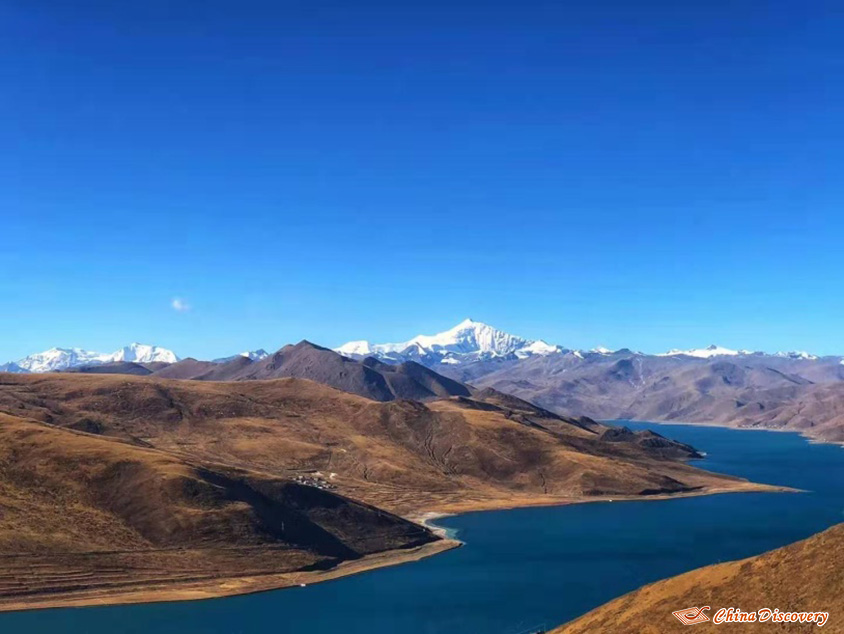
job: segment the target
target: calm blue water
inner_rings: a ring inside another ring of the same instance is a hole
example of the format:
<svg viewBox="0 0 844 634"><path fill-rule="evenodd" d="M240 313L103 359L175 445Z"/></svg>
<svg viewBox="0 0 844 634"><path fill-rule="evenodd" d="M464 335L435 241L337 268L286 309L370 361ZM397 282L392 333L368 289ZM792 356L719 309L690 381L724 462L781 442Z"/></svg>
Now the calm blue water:
<svg viewBox="0 0 844 634"><path fill-rule="evenodd" d="M731 494L662 501L605 503L468 514L439 521L455 531L467 546L433 558L311 586L210 601L37 611L0 615L0 632L95 634L135 633L224 634L304 633L431 634L515 634L537 625L556 625L643 584L706 564L754 555L807 536L844 520L844 452L839 446L811 444L794 434L698 427L628 423L632 428L652 427L663 434L691 444L709 454L700 466L760 481L810 490L800 494Z"/></svg>

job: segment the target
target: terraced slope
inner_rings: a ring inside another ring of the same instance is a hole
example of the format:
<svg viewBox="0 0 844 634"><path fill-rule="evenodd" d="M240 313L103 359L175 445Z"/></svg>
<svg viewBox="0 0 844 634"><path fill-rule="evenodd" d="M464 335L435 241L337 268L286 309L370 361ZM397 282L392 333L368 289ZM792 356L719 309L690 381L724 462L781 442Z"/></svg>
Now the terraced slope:
<svg viewBox="0 0 844 634"><path fill-rule="evenodd" d="M153 449L0 414L0 562L0 607L48 603L57 596L123 593L172 586L212 586L227 578L255 577L325 568L387 550L415 548L438 540L430 531L396 516L327 491L268 475L190 461Z"/></svg>

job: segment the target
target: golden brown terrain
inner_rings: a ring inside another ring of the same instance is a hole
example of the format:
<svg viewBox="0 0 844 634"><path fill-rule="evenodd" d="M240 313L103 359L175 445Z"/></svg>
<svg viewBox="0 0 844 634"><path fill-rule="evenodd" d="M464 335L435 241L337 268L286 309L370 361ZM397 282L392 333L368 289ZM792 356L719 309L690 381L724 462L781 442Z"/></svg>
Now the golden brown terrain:
<svg viewBox="0 0 844 634"><path fill-rule="evenodd" d="M217 596L302 582L303 573L313 580L436 552L456 544L441 542L428 530L401 518L431 512L573 502L606 497L684 495L761 488L742 480L708 473L677 460L693 450L655 435L626 434L586 419L564 418L494 392L423 403L403 400L376 402L303 379L235 382L197 382L133 376L69 374L25 375L0 374L0 559L0 609L53 605Z"/></svg>
<svg viewBox="0 0 844 634"><path fill-rule="evenodd" d="M97 603L154 595L163 597L174 591L211 591L218 595L231 586L243 589L279 586L271 577L286 573L327 570L346 560L361 565L379 553L403 548L406 557L421 548L430 553L446 546L426 529L380 510L322 490L265 474L192 462L155 450L0 414L0 609L67 604L94 597Z"/></svg>
<svg viewBox="0 0 844 634"><path fill-rule="evenodd" d="M715 628L737 633L770 632L809 632L844 633L844 524L840 524L806 540L748 559L709 566L649 585L610 602L555 630L552 634L584 634L597 632L611 634L659 634L688 631L688 627L674 617L671 612L693 606L711 606L708 615L712 618L720 608L738 607L745 613L767 608L800 612L829 612L829 619L821 629L813 623L728 623L716 625L711 622L694 625L696 631L706 632Z"/></svg>

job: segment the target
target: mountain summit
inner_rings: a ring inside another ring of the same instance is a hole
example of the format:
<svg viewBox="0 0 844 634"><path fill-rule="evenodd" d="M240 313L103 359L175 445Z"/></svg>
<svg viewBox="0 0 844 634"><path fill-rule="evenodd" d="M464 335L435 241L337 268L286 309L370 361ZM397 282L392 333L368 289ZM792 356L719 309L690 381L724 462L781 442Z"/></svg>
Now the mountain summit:
<svg viewBox="0 0 844 634"><path fill-rule="evenodd" d="M428 362L437 361L444 363L458 363L469 360L513 356L521 358L537 355L544 355L565 351L558 346L554 346L540 340L529 340L504 332L486 324L467 318L449 330L433 335L419 335L408 341L399 343L372 344L367 341L355 341L349 342L335 349L338 353L355 358L370 356L393 361L401 361L423 359Z"/></svg>

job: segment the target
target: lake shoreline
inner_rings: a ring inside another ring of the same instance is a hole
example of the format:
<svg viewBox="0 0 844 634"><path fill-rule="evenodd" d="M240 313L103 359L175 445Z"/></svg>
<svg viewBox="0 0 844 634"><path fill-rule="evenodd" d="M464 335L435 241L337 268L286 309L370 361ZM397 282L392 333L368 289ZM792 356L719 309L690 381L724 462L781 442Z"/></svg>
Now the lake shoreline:
<svg viewBox="0 0 844 634"><path fill-rule="evenodd" d="M699 422L664 420L659 421L631 419L601 419L600 422L612 425L622 426L627 422L645 425L651 424L660 426L669 425L729 429L739 431L759 431L796 434L813 444L835 445L844 448L844 441L833 440L816 437L809 434L807 430L745 425L726 422Z"/></svg>
<svg viewBox="0 0 844 634"><path fill-rule="evenodd" d="M672 431L681 441L708 451L695 466L732 477L728 480L701 479L687 485L703 488L671 495L635 496L606 495L579 499L522 494L509 495L428 496L398 511L401 516L450 533L456 539L414 552L387 552L301 581L315 587L296 590L294 580L273 578L272 568L265 568L264 587L248 587L236 579L219 579L226 592L173 596L147 594L128 601L109 599L109 610L37 609L46 605L18 595L22 610L0 614L0 623L11 631L68 632L147 634L152 631L195 634L259 633L283 623L282 630L332 634L338 631L367 631L376 634L448 634L455 631L498 632L541 621L549 631L559 623L568 623L597 607L651 583L720 562L741 560L799 541L840 521L844 466L839 450L812 443L797 434L734 435L722 426L689 425ZM758 495L745 496L719 495L725 492L799 491L806 491L800 496ZM622 501L644 501L653 499L673 500L665 504L617 504ZM655 424L629 422L631 429L656 428ZM420 564L399 567L404 555ZM218 596L230 597L225 601L194 601ZM268 593L279 585L287 585L288 592ZM523 508L513 513L479 512ZM233 573L248 575L251 571L234 569ZM756 482L774 483L785 486L764 486ZM371 568L372 574L354 574ZM512 597L503 603L495 597ZM93 599L87 605L105 604ZM448 557L432 556L447 551Z"/></svg>
<svg viewBox="0 0 844 634"><path fill-rule="evenodd" d="M512 510L519 508L564 506L603 502L655 501L731 493L770 492L796 492L788 487L760 484L744 480L735 482L735 486L705 487L700 490L650 495L595 496L580 498L565 498L541 497L504 500L481 500L444 504L443 508L406 514L405 518L424 526L436 534L441 539L407 550L393 550L366 556L358 560L345 561L326 571L272 573L249 577L228 577L160 586L138 587L124 592L76 591L62 596L46 593L42 596L21 600L0 600L0 613L55 609L209 600L286 589L323 582L377 569L417 561L440 554L465 545L444 528L434 523L437 519L465 513Z"/></svg>
<svg viewBox="0 0 844 634"><path fill-rule="evenodd" d="M138 588L127 592L108 594L81 591L62 597L47 595L36 600L0 602L0 613L4 613L65 608L87 608L92 607L210 600L306 586L385 567L399 565L434 556L464 545L456 540L442 539L409 549L392 550L365 556L360 559L345 561L326 571L296 571L284 573L273 573L250 577L225 577L206 581L181 584L177 586Z"/></svg>
<svg viewBox="0 0 844 634"><path fill-rule="evenodd" d="M521 508L551 507L575 505L579 504L648 501L658 501L734 493L802 493L802 490L787 486L763 484L746 481L737 481L736 486L704 487L698 490L644 495L591 496L578 498L561 498L539 497L532 499L520 499L514 502L490 501L473 501L446 504L438 510L422 512L405 516L409 520L423 525L432 530L436 529L444 530L433 522L440 518L469 513L513 510Z"/></svg>

